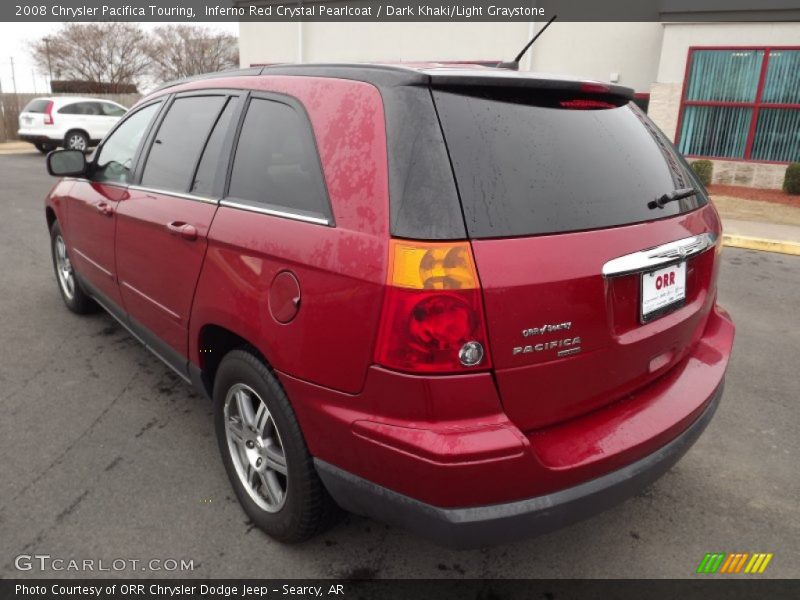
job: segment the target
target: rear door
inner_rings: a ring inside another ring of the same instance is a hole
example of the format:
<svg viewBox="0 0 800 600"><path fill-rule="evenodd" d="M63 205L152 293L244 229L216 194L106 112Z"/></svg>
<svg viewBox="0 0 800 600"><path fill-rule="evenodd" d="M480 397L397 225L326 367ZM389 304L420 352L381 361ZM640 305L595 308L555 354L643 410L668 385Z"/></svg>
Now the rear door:
<svg viewBox="0 0 800 600"><path fill-rule="evenodd" d="M185 369L187 349L188 323L193 296L207 246L207 234L217 208L217 202L229 152L239 100L237 93L203 92L179 95L172 100L149 142L150 147L140 171L140 184L130 187L130 197L119 205L116 241L116 254L120 291L132 327L156 353L181 372Z"/></svg>
<svg viewBox="0 0 800 600"><path fill-rule="evenodd" d="M466 223L484 293L492 357L505 411L525 431L573 417L625 396L659 376L678 362L701 332L715 295L715 242L721 230L717 216L697 182L672 147L642 112L622 99L570 92L472 87L434 91L463 206ZM647 205L665 193L697 187L697 193L659 208Z"/></svg>

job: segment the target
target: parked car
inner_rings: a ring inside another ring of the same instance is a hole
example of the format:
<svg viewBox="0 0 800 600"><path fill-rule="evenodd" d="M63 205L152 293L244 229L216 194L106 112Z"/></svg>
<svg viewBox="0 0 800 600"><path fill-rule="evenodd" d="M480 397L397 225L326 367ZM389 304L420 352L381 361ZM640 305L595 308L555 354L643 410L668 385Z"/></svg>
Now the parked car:
<svg viewBox="0 0 800 600"><path fill-rule="evenodd" d="M705 429L720 401L734 334L731 318L716 304L721 222L698 179L669 141L631 101L632 89L483 67L270 66L189 81L160 89L136 105L102 143L89 163L82 152L59 151L48 156L49 173L66 177L48 195L45 208L59 290L68 309L83 314L99 304L181 377L214 400L217 439L226 471L246 514L269 535L286 543L307 539L330 524L339 507L405 527L450 546L476 546L544 532L605 509L647 486L673 465Z"/></svg>
<svg viewBox="0 0 800 600"><path fill-rule="evenodd" d="M19 139L33 144L41 153L46 153L60 146L65 148L84 151L97 144L111 129L127 111L125 107L112 101L93 98L69 97L44 97L31 100L19 115Z"/></svg>

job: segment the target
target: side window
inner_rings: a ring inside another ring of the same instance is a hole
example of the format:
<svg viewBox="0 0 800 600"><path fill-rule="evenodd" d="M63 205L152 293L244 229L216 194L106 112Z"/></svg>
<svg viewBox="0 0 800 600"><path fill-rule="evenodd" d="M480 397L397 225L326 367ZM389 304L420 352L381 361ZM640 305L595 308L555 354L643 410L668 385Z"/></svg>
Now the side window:
<svg viewBox="0 0 800 600"><path fill-rule="evenodd" d="M119 117L123 116L127 112L122 108L113 104L105 102L100 103L103 116Z"/></svg>
<svg viewBox="0 0 800 600"><path fill-rule="evenodd" d="M172 191L186 192L189 188L194 171L210 132L227 99L225 96L190 96L176 99L160 125L146 161L141 182L143 186Z"/></svg>
<svg viewBox="0 0 800 600"><path fill-rule="evenodd" d="M95 161L94 180L127 183L131 174L130 170L137 150L143 137L161 106L160 101L145 107L130 115L105 141Z"/></svg>
<svg viewBox="0 0 800 600"><path fill-rule="evenodd" d="M102 114L101 103L97 102L87 102L83 104L83 114L90 116L98 116Z"/></svg>
<svg viewBox="0 0 800 600"><path fill-rule="evenodd" d="M226 137L233 125L233 119L238 101L237 97L231 97L227 102L215 125L213 130L207 142L193 180L190 192L199 195L212 195L214 178L221 159L221 155Z"/></svg>
<svg viewBox="0 0 800 600"><path fill-rule="evenodd" d="M254 97L249 105L235 154L228 195L233 199L301 214L330 218L330 213L324 181L312 135L304 117L287 104Z"/></svg>
<svg viewBox="0 0 800 600"><path fill-rule="evenodd" d="M80 114L80 103L72 103L74 104L69 104L62 107L58 112L61 114Z"/></svg>

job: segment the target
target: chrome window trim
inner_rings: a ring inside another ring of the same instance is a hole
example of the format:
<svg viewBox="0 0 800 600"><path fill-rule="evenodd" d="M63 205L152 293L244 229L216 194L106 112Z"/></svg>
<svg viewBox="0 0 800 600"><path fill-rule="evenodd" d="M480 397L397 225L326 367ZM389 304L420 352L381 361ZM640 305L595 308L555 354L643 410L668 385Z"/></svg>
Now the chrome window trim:
<svg viewBox="0 0 800 600"><path fill-rule="evenodd" d="M309 223L330 226L330 220L324 217L318 217L296 213L286 210L280 210L259 206L223 199L218 203L222 206L284 218Z"/></svg>
<svg viewBox="0 0 800 600"><path fill-rule="evenodd" d="M698 255L714 246L717 240L716 234L709 232L681 239L648 249L615 258L605 263L602 268L602 275L606 278L617 277L653 269L682 261L689 257Z"/></svg>
<svg viewBox="0 0 800 600"><path fill-rule="evenodd" d="M114 181L94 181L84 178L65 177L64 180L84 182L85 183L96 183L121 189L165 195L182 199L192 200L206 203L215 204L219 204L219 199L172 191L146 187L137 185Z"/></svg>
<svg viewBox="0 0 800 600"><path fill-rule="evenodd" d="M216 199L208 197L195 195L187 193L151 188L132 184L127 186L128 189L141 192L165 195L182 199L192 200L206 203L215 204L219 204L219 199Z"/></svg>

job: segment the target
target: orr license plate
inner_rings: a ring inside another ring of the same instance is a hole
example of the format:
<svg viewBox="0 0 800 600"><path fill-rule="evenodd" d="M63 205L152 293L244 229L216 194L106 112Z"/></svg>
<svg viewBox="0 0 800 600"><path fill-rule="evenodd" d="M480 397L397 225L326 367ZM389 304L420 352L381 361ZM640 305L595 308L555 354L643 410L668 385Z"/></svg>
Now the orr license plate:
<svg viewBox="0 0 800 600"><path fill-rule="evenodd" d="M680 307L685 303L686 293L686 261L674 265L641 274L641 298L640 321L645 323L664 315Z"/></svg>

